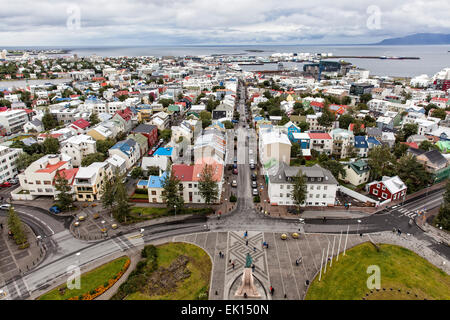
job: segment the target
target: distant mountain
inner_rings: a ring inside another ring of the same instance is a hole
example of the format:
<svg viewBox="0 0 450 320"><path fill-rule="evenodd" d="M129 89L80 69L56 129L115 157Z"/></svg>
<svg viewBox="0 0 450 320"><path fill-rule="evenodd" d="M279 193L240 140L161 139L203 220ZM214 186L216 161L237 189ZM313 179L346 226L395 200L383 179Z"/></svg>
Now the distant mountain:
<svg viewBox="0 0 450 320"><path fill-rule="evenodd" d="M427 45L446 44L450 44L450 34L426 33L419 33L403 37L385 39L380 42L374 44L378 45Z"/></svg>

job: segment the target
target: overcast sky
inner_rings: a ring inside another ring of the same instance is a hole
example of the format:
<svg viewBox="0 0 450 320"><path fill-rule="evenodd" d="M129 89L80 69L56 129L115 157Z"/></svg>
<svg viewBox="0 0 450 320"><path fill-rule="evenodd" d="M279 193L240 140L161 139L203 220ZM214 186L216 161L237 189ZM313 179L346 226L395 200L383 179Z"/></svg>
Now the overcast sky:
<svg viewBox="0 0 450 320"><path fill-rule="evenodd" d="M408 35L413 33L424 32L450 33L450 0L392 0L388 1L334 0L193 0L87 0L75 1L53 0L13 0L2 4L0 12L0 47L15 46L75 46L140 45L263 44L352 44L377 42L385 38Z"/></svg>

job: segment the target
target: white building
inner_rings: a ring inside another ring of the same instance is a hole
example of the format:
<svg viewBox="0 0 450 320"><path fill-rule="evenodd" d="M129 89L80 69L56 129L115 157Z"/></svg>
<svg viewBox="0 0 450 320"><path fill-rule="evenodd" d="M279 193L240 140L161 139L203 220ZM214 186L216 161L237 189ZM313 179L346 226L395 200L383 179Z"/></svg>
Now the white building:
<svg viewBox="0 0 450 320"><path fill-rule="evenodd" d="M262 165L266 165L269 161L274 160L277 162L286 162L290 160L291 144L287 135L280 130L269 130L260 130L259 137L259 158Z"/></svg>
<svg viewBox="0 0 450 320"><path fill-rule="evenodd" d="M95 162L87 167L80 167L76 175L73 185L76 195L76 199L79 201L91 201L100 200L102 195L101 192L101 188L105 179L112 179L113 173L112 166L107 162Z"/></svg>
<svg viewBox="0 0 450 320"><path fill-rule="evenodd" d="M82 159L89 154L96 153L96 140L90 136L82 134L80 135L74 136L66 140L61 149L61 153L68 155L72 158L72 165L76 167L81 166Z"/></svg>
<svg viewBox="0 0 450 320"><path fill-rule="evenodd" d="M300 170L306 178L307 192L306 202L302 206L334 206L338 183L329 170L324 169L317 164L311 167L307 167L303 166L299 167L292 167L283 162L276 166L271 168L267 174L268 176L268 196L271 205L295 205L295 202L291 195L293 188L293 180L297 175Z"/></svg>
<svg viewBox="0 0 450 320"><path fill-rule="evenodd" d="M5 128L7 132L11 133L15 133L21 131L22 131L23 127L28 120L28 118L27 113L23 110L7 110L9 111L0 112L0 125L1 125Z"/></svg>
<svg viewBox="0 0 450 320"><path fill-rule="evenodd" d="M5 182L10 179L15 178L18 172L15 163L18 156L24 151L19 148L11 148L4 146L0 146L0 183Z"/></svg>

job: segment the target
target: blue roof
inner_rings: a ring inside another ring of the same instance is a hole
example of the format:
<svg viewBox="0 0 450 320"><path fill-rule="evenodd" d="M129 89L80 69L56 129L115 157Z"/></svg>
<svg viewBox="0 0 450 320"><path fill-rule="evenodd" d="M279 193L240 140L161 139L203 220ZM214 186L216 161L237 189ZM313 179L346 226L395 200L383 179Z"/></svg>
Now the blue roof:
<svg viewBox="0 0 450 320"><path fill-rule="evenodd" d="M124 153L127 155L130 155L130 153L132 150L132 149L136 144L136 142L132 139L127 139L129 140L117 142L111 149L119 149Z"/></svg>
<svg viewBox="0 0 450 320"><path fill-rule="evenodd" d="M155 151L154 155L165 156L171 156L173 148L171 147L160 147Z"/></svg>
<svg viewBox="0 0 450 320"><path fill-rule="evenodd" d="M148 184L148 180L139 180L137 184L139 186L147 186Z"/></svg>
<svg viewBox="0 0 450 320"><path fill-rule="evenodd" d="M164 173L160 176L150 176L149 178L147 187L150 188L162 188L163 186L163 182L166 176L166 173Z"/></svg>
<svg viewBox="0 0 450 320"><path fill-rule="evenodd" d="M364 136L355 136L355 148L368 148L368 143L367 145L366 137Z"/></svg>
<svg viewBox="0 0 450 320"><path fill-rule="evenodd" d="M367 139L367 143L371 143L377 145L381 145L381 143L374 137L368 137Z"/></svg>
<svg viewBox="0 0 450 320"><path fill-rule="evenodd" d="M258 121L264 119L263 117L259 116L258 116L253 119L256 121Z"/></svg>
<svg viewBox="0 0 450 320"><path fill-rule="evenodd" d="M71 98L58 98L54 100L58 102L63 101L71 101Z"/></svg>

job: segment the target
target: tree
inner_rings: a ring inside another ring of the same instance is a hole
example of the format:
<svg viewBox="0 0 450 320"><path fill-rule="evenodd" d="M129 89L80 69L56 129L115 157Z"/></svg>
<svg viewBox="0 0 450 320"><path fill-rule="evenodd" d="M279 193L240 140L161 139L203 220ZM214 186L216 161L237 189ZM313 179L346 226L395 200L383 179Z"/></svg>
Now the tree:
<svg viewBox="0 0 450 320"><path fill-rule="evenodd" d="M159 176L160 171L159 167L155 166L151 166L150 168L149 166L147 172L148 176Z"/></svg>
<svg viewBox="0 0 450 320"><path fill-rule="evenodd" d="M360 97L360 102L365 104L369 101L372 100L372 95L369 93L364 93L366 94L362 94Z"/></svg>
<svg viewBox="0 0 450 320"><path fill-rule="evenodd" d="M319 125L326 127L330 127L333 122L335 119L334 115L331 112L326 106L323 111L321 116L317 119Z"/></svg>
<svg viewBox="0 0 450 320"><path fill-rule="evenodd" d="M115 180L116 186L115 200L113 208L113 215L116 220L120 222L126 222L127 220L128 214L129 216L131 206L128 202L128 196L125 185L123 182L123 179Z"/></svg>
<svg viewBox="0 0 450 320"><path fill-rule="evenodd" d="M413 135L417 134L418 130L418 126L417 124L413 124L409 123L404 125L401 131L403 141L406 141L409 136Z"/></svg>
<svg viewBox="0 0 450 320"><path fill-rule="evenodd" d="M211 113L207 111L201 111L199 117L200 115L200 119L202 122L202 127L203 129L209 126L212 122L211 117Z"/></svg>
<svg viewBox="0 0 450 320"><path fill-rule="evenodd" d="M398 159L404 155L407 151L409 147L406 144L402 143L396 143L394 149L393 153L397 159Z"/></svg>
<svg viewBox="0 0 450 320"><path fill-rule="evenodd" d="M102 204L103 208L111 210L113 206L115 201L116 185L115 181L120 178L120 176L117 170L112 178L113 179L108 179L105 175L105 178L104 178L100 189L101 199Z"/></svg>
<svg viewBox="0 0 450 320"><path fill-rule="evenodd" d="M135 167L131 172L131 176L133 179L137 179L142 177L144 173L141 167Z"/></svg>
<svg viewBox="0 0 450 320"><path fill-rule="evenodd" d="M56 118L50 112L48 108L47 107L42 118L42 122L45 130L47 131L55 128L58 126L58 122Z"/></svg>
<svg viewBox="0 0 450 320"><path fill-rule="evenodd" d="M44 154L54 154L58 153L60 145L58 139L52 137L48 137L44 140L43 144L43 148Z"/></svg>
<svg viewBox="0 0 450 320"><path fill-rule="evenodd" d="M224 125L226 129L233 129L234 127L234 125L231 121L227 120L223 122Z"/></svg>
<svg viewBox="0 0 450 320"><path fill-rule="evenodd" d="M116 144L116 140L114 139L108 138L105 140L98 140L96 143L96 147L97 151L105 155L107 154L109 149Z"/></svg>
<svg viewBox="0 0 450 320"><path fill-rule="evenodd" d="M350 115L348 114L344 114L340 116L338 120L339 122L339 128L346 129L348 129L349 125L356 120Z"/></svg>
<svg viewBox="0 0 450 320"><path fill-rule="evenodd" d="M307 189L305 176L303 174L301 170L299 170L297 174L293 179L293 184L292 189L291 196L298 208L299 213L300 211L301 205L305 202L307 194Z"/></svg>
<svg viewBox="0 0 450 320"><path fill-rule="evenodd" d="M291 151L290 156L292 158L294 158L298 157L299 154L301 154L301 149L299 144L295 143L293 143L291 147Z"/></svg>
<svg viewBox="0 0 450 320"><path fill-rule="evenodd" d="M445 110L444 109L436 108L438 109L434 109L431 115L432 117L439 118L442 120L444 120L446 118L447 114Z"/></svg>
<svg viewBox="0 0 450 320"><path fill-rule="evenodd" d="M182 185L180 185L180 181L174 173L173 169L168 166L166 170L167 174L164 178L162 182L163 191L161 195L162 200L166 203L166 205L172 212L176 208L182 209L184 206L184 200L181 194L180 196L180 191L182 191Z"/></svg>
<svg viewBox="0 0 450 320"><path fill-rule="evenodd" d="M39 159L44 155L42 154L35 154L31 155L27 153L21 153L17 158L15 164L17 169L21 171L22 170L26 169L30 164Z"/></svg>
<svg viewBox="0 0 450 320"><path fill-rule="evenodd" d="M439 147L427 140L423 140L419 145L419 148L425 151L435 150L439 150Z"/></svg>
<svg viewBox="0 0 450 320"><path fill-rule="evenodd" d="M328 161L321 162L321 166L326 169L330 171L336 179L339 179L339 175L341 175L343 179L344 178L346 177L346 171L344 168L343 164L338 161L334 160L326 160Z"/></svg>
<svg viewBox="0 0 450 320"><path fill-rule="evenodd" d="M13 207L14 206L10 206L8 214L8 222L7 220L9 230L13 233L13 237L17 245L22 245L26 244L27 240L27 238L26 234L24 230L23 224L17 213L15 211Z"/></svg>
<svg viewBox="0 0 450 320"><path fill-rule="evenodd" d="M171 129L165 129L161 131L159 135L161 139L162 139L167 142L168 141L171 139L172 132Z"/></svg>
<svg viewBox="0 0 450 320"><path fill-rule="evenodd" d="M309 128L309 123L305 122L306 121L301 121L298 125L298 126L301 130L301 132L304 132L308 130Z"/></svg>
<svg viewBox="0 0 450 320"><path fill-rule="evenodd" d="M11 102L8 100L4 99L0 99L0 107L5 107L10 108L11 106Z"/></svg>
<svg viewBox="0 0 450 320"><path fill-rule="evenodd" d="M95 162L103 162L106 158L105 154L98 152L96 153L89 154L84 157L83 158L81 164L82 167L86 167Z"/></svg>
<svg viewBox="0 0 450 320"><path fill-rule="evenodd" d="M414 156L406 154L400 158L397 164L396 169L396 173L402 180L406 184L408 193L413 193L422 189L433 181L430 173L426 171L424 165L418 162Z"/></svg>
<svg viewBox="0 0 450 320"><path fill-rule="evenodd" d="M370 173L372 180L376 180L384 176L392 176L395 172L395 168L396 160L389 147L385 145L381 146L378 146L369 151L368 158L368 164L371 169Z"/></svg>
<svg viewBox="0 0 450 320"><path fill-rule="evenodd" d="M98 117L98 113L96 112L92 112L89 118L90 125L93 126L99 123L100 121L100 119Z"/></svg>
<svg viewBox="0 0 450 320"><path fill-rule="evenodd" d="M443 199L443 203L440 208L439 212L434 221L435 224L438 225L447 231L450 230L450 180L448 180L446 186L446 191L444 194Z"/></svg>
<svg viewBox="0 0 450 320"><path fill-rule="evenodd" d="M160 99L158 102L163 105L164 108L168 108L168 106L174 104L174 101L171 99L166 99L162 98L164 99Z"/></svg>
<svg viewBox="0 0 450 320"><path fill-rule="evenodd" d="M214 179L214 169L212 165L205 164L200 175L198 185L199 193L204 200L207 205L218 200L219 195L218 190L218 183Z"/></svg>
<svg viewBox="0 0 450 320"><path fill-rule="evenodd" d="M59 208L63 211L67 211L66 210L71 208L74 202L73 197L72 188L65 176L64 174L61 175L59 170L56 174L55 181L55 185L57 204Z"/></svg>

